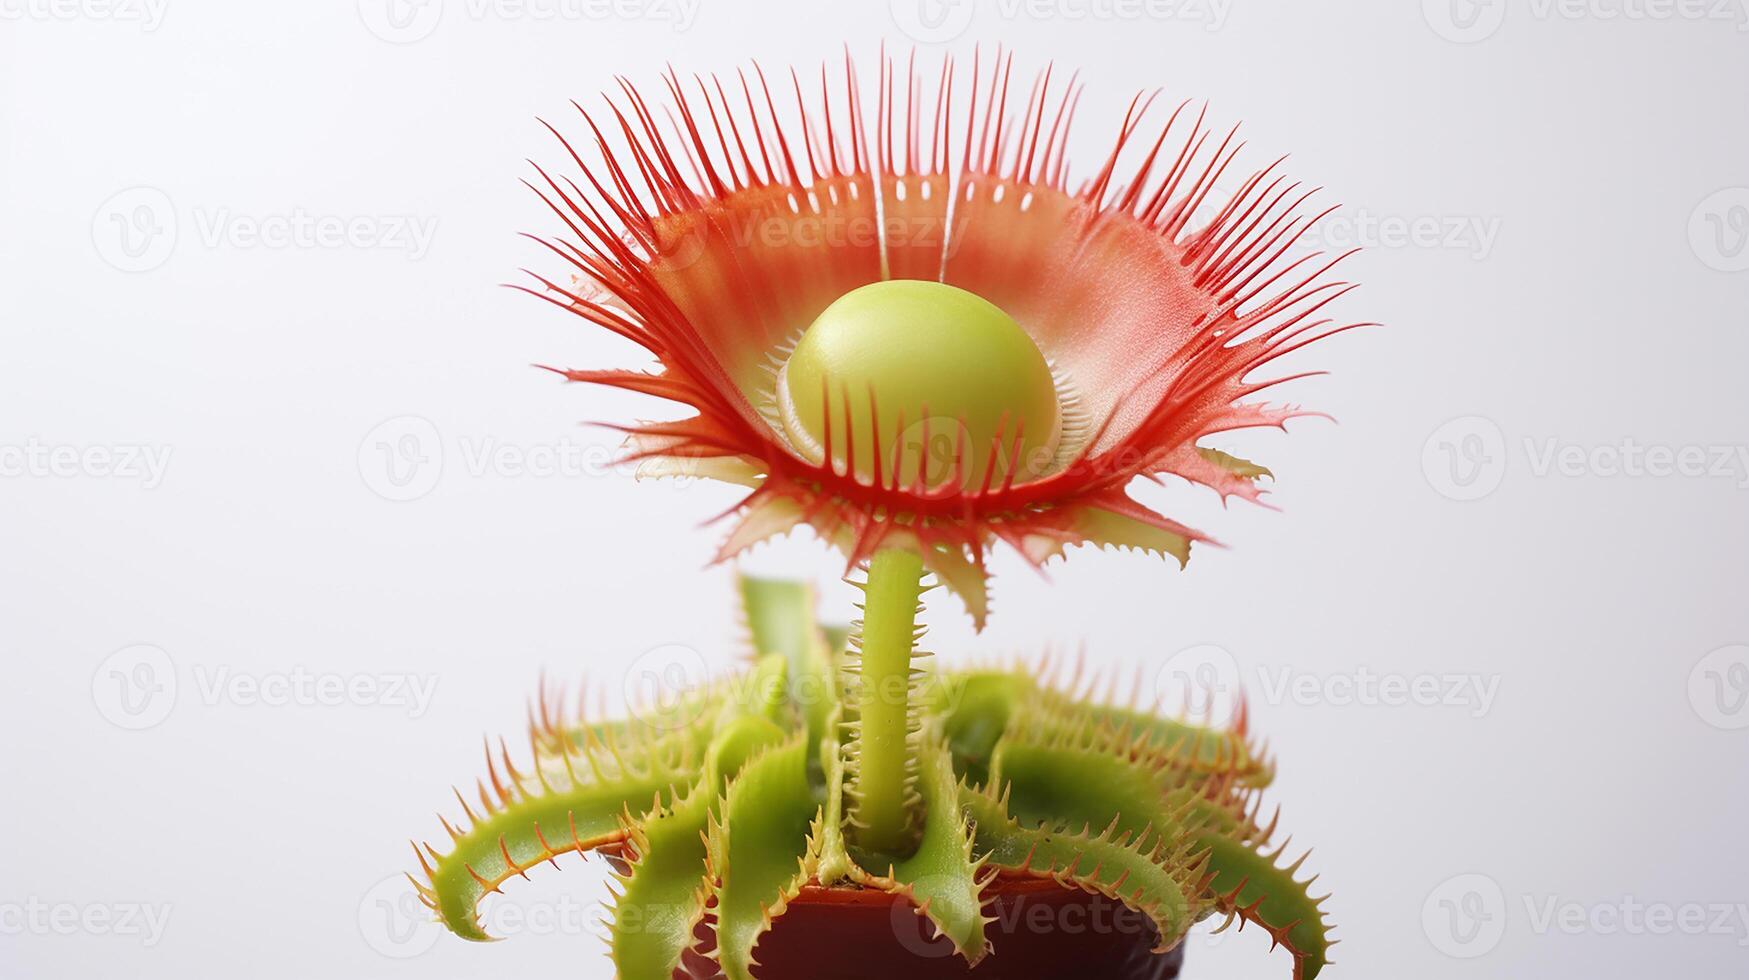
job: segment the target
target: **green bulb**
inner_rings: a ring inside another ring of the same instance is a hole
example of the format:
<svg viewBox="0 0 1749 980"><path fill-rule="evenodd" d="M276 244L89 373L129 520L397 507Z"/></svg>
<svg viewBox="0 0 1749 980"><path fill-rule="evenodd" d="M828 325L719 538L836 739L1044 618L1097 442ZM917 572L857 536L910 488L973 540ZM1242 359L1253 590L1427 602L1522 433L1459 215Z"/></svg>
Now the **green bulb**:
<svg viewBox="0 0 1749 980"><path fill-rule="evenodd" d="M1019 483L1049 471L1063 429L1056 387L1048 362L1027 333L999 307L968 291L933 281L889 280L855 288L828 306L805 332L779 375L777 401L786 435L804 456L821 463L828 443L822 397L830 396L830 444L834 463L845 467L847 435L853 437L856 472L866 480L875 476L874 435L878 425L881 478L891 480L897 443L901 486L913 485L921 469L926 486L937 487L952 480L963 438L963 486L982 487L993 441L1001 436L990 484L999 485L1011 475ZM1022 436L1018 455L1013 444L1017 424ZM879 418L871 417L870 392Z"/></svg>

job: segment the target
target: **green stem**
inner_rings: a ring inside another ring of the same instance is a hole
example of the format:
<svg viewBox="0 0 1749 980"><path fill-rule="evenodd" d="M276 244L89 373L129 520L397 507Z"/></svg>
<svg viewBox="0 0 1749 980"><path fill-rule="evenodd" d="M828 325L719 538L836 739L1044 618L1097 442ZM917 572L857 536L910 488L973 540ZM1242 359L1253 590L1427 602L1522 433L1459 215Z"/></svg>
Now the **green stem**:
<svg viewBox="0 0 1749 980"><path fill-rule="evenodd" d="M861 635L861 684L858 699L860 726L860 756L855 771L854 817L858 841L863 847L889 854L905 854L912 845L908 795L917 760L909 736L911 721L910 686L911 660L923 568L921 556L909 549L895 548L879 551L870 560Z"/></svg>

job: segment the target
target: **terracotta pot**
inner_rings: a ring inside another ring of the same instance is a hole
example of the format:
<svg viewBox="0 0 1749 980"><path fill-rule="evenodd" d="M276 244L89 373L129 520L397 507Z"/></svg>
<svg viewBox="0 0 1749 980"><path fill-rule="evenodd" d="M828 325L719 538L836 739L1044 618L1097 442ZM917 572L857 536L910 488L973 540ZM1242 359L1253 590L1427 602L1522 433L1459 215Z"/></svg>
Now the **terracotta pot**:
<svg viewBox="0 0 1749 980"><path fill-rule="evenodd" d="M971 969L905 900L871 889L806 887L755 949L760 980L944 980L968 977L978 980L1029 980L1083 977L1101 980L1171 980L1179 975L1183 946L1161 955L1151 952L1157 937L1149 920L1119 903L1045 880L1003 877L993 885L997 897L987 913L997 917L985 930L996 951ZM716 975L714 962L691 953L676 977L705 979ZM700 936L708 941L709 929L701 927Z"/></svg>

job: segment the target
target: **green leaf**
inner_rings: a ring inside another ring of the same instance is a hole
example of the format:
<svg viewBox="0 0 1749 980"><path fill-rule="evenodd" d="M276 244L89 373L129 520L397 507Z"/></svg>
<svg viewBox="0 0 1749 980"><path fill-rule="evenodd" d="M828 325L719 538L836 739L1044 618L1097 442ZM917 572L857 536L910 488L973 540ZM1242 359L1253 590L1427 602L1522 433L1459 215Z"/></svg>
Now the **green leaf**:
<svg viewBox="0 0 1749 980"><path fill-rule="evenodd" d="M794 667L800 667L813 652L813 633L817 629L814 618L815 598L813 588L805 582L759 578L743 575L737 579L743 610L756 656L780 654Z"/></svg>
<svg viewBox="0 0 1749 980"><path fill-rule="evenodd" d="M786 666L788 702L806 723L810 751L825 733L826 720L836 701L836 680L829 637L816 620L817 597L813 588L807 583L740 576L738 584L754 649L760 657L781 656Z"/></svg>
<svg viewBox="0 0 1749 980"><path fill-rule="evenodd" d="M1161 778L1159 771L1107 751L1064 743L1038 744L1011 735L997 744L989 785L1008 797L1009 811L1024 826L1096 830L1111 825L1122 833L1138 834L1155 825L1163 814L1164 796L1172 786Z"/></svg>
<svg viewBox="0 0 1749 980"><path fill-rule="evenodd" d="M1173 771L1190 782L1223 775L1235 776L1243 786L1267 786L1273 775L1267 763L1253 751L1242 731L1216 730L1130 708L1081 700L1040 686L1026 668L1008 670L983 670L947 673L932 687L930 708L941 715L958 772L979 786L988 780L988 767L997 740L1013 720L1034 737L1069 736L1114 755L1134 757Z"/></svg>
<svg viewBox="0 0 1749 980"><path fill-rule="evenodd" d="M1283 867L1278 863L1283 850L1270 854L1259 853L1254 842L1221 834L1205 833L1198 838L1208 850L1208 865L1213 876L1209 886L1220 909L1266 928L1276 944L1288 949L1294 960L1294 980L1313 980L1328 963L1328 930L1321 907L1325 897L1313 899L1308 890L1314 879L1299 882L1293 878L1305 858Z"/></svg>
<svg viewBox="0 0 1749 980"><path fill-rule="evenodd" d="M960 803L973 822L975 845L991 866L1009 874L1053 879L1065 887L1075 887L1113 899L1151 918L1160 939L1155 950L1164 951L1177 944L1200 915L1195 885L1201 873L1202 859L1184 842L1177 842L1151 832L1131 836L1110 825L1101 833L1071 833L1023 826L1010 817L1006 801L963 785L959 788Z"/></svg>
<svg viewBox="0 0 1749 980"><path fill-rule="evenodd" d="M704 873L706 850L704 839L714 793L699 786L686 800L632 828L629 840L637 857L630 874L623 879L624 889L615 906L615 919L611 937L611 954L619 980L669 980L694 939L694 928L704 915L708 886Z"/></svg>
<svg viewBox="0 0 1749 980"><path fill-rule="evenodd" d="M700 775L698 765L677 764L657 752L637 766L602 766L589 755L587 768L566 754L567 771L559 776L523 776L511 768L508 783L491 770L495 796L479 785L482 808L479 814L459 795L469 826L463 831L445 821L455 847L441 856L427 844L419 857L430 880L419 886L421 895L451 931L467 940L490 940L477 921L477 906L486 894L498 891L501 883L561 854L587 851L625 839L624 815L639 816L672 802L675 786L695 783Z"/></svg>
<svg viewBox="0 0 1749 980"><path fill-rule="evenodd" d="M996 743L1008 726L1015 708L1033 696L1035 685L1030 677L1019 671L978 671L945 675L931 688L932 708L942 719L943 730L951 752L956 773L980 785L988 780L988 771Z"/></svg>
<svg viewBox="0 0 1749 980"><path fill-rule="evenodd" d="M973 859L973 838L964 813L958 805L958 786L948 750L938 736L923 739L918 786L924 809L922 833L917 849L905 857L853 850L852 878L867 887L905 895L971 965L980 961L988 950L982 930L989 919L982 915L980 861Z"/></svg>
<svg viewBox="0 0 1749 980"><path fill-rule="evenodd" d="M805 860L811 848L809 832L820 810L806 775L808 746L800 736L749 761L729 784L720 816L712 819L709 829L710 866L716 877L715 923L718 961L728 980L750 980L754 945L808 879Z"/></svg>
<svg viewBox="0 0 1749 980"><path fill-rule="evenodd" d="M1046 724L1052 714L1072 726L1086 718L1101 727L1115 751L1127 739L1129 753L1185 774L1203 778L1226 775L1236 776L1243 786L1265 787L1274 779L1270 764L1255 752L1241 731L1221 731L1125 707L1072 702L1064 696L1050 691L1043 696L1047 704Z"/></svg>
<svg viewBox="0 0 1749 980"><path fill-rule="evenodd" d="M783 731L767 719L753 714L733 720L712 740L703 775L686 799L630 828L628 840L635 859L630 874L622 878L624 889L617 904L610 949L621 980L669 980L684 953L694 943L694 928L704 916L710 888L705 871L707 852L705 837L711 815L716 812L725 781L737 774L750 758L784 741Z"/></svg>
<svg viewBox="0 0 1749 980"><path fill-rule="evenodd" d="M752 670L734 678L732 696L724 701L718 715L718 727L741 717L749 716L762 718L787 727L788 717L787 677L788 665L782 655L772 654L756 659Z"/></svg>

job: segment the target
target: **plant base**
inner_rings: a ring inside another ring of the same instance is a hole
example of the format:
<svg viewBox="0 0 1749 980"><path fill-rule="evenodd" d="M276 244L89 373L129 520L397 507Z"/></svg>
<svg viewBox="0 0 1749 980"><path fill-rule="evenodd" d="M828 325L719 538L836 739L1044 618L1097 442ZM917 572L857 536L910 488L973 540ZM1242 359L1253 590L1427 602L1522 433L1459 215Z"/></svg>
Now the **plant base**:
<svg viewBox="0 0 1749 980"><path fill-rule="evenodd" d="M978 980L1036 980L1079 976L1107 980L1171 980L1179 976L1184 947L1154 954L1156 935L1147 918L1107 898L1034 878L1002 878L993 884L994 899L985 913L996 917L985 929L998 951L970 968L904 899L871 889L805 887L755 949L760 980L946 980L969 977ZM706 980L717 975L714 962L690 952L675 980Z"/></svg>

